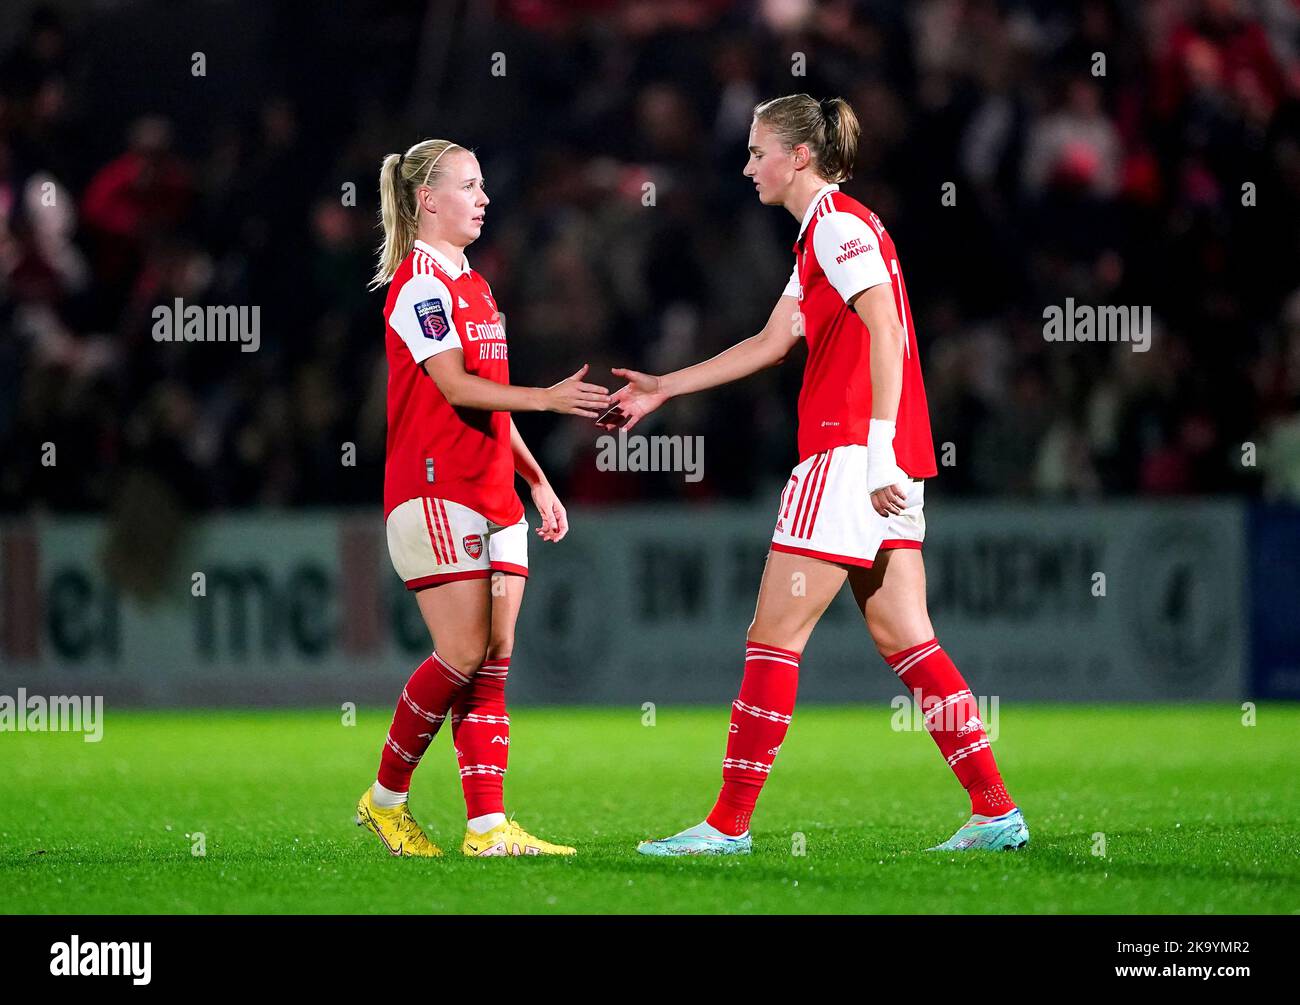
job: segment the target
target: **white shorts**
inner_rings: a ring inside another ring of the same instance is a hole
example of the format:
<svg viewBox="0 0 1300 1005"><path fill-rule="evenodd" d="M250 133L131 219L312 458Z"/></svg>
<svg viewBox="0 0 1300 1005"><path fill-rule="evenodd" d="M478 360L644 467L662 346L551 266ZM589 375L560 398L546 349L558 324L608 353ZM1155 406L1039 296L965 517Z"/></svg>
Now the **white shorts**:
<svg viewBox="0 0 1300 1005"><path fill-rule="evenodd" d="M448 581L490 577L494 570L528 576L527 548L528 526L526 517L511 525L499 525L468 507L450 500L424 497L406 501L393 509L386 523L388 547L394 568L410 591Z"/></svg>
<svg viewBox="0 0 1300 1005"><path fill-rule="evenodd" d="M923 481L910 479L901 484L906 494L905 507L899 515L880 516L872 506L867 489L867 446L854 444L834 448L809 457L795 467L783 491L771 549L856 566L871 567L878 551L896 548L919 549L924 538Z"/></svg>

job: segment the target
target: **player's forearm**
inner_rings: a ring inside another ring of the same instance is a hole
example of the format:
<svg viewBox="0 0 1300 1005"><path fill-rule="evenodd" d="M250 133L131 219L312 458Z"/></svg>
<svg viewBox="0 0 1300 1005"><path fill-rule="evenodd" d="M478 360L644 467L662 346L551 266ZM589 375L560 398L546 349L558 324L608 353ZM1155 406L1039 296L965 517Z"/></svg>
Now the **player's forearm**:
<svg viewBox="0 0 1300 1005"><path fill-rule="evenodd" d="M516 472L528 483L530 487L545 483L547 480L543 471L527 446L512 419L511 424L511 445Z"/></svg>
<svg viewBox="0 0 1300 1005"><path fill-rule="evenodd" d="M872 418L892 421L896 419L903 383L904 333L900 325L891 325L870 333L870 357L872 400Z"/></svg>
<svg viewBox="0 0 1300 1005"><path fill-rule="evenodd" d="M545 410L542 388L505 385L468 373L461 373L439 381L435 379L444 398L453 406L480 410L513 412Z"/></svg>
<svg viewBox="0 0 1300 1005"><path fill-rule="evenodd" d="M896 434L896 419L901 395L906 337L904 330L893 316L876 311L868 328L870 343L869 353L871 373L872 407L867 443L867 492L873 493L892 485L896 486L907 476L898 465L893 445ZM902 489L891 489L896 495ZM897 506L899 501L895 500L891 505ZM887 511L877 507L877 512Z"/></svg>
<svg viewBox="0 0 1300 1005"><path fill-rule="evenodd" d="M776 364L784 355L777 356L762 332L735 344L709 360L663 375L660 379L660 390L671 397L692 393L736 381Z"/></svg>

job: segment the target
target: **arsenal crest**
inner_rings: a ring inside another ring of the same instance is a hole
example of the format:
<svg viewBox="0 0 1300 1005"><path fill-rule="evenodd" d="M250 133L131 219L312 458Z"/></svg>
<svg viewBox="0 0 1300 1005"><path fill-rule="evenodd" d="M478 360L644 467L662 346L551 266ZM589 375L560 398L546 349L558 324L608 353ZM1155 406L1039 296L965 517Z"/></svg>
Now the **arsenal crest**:
<svg viewBox="0 0 1300 1005"><path fill-rule="evenodd" d="M478 559L482 553L482 539L480 535L466 535L463 539L462 544L467 555L472 559Z"/></svg>

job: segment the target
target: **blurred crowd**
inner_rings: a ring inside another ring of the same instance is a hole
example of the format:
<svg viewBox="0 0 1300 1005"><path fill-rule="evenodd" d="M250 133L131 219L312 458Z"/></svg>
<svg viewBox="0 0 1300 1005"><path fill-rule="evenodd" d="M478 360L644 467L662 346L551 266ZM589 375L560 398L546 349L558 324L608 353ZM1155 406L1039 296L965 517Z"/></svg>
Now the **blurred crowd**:
<svg viewBox="0 0 1300 1005"><path fill-rule="evenodd" d="M8 4L0 34L0 510L103 511L169 498L185 509L380 503L385 435L383 292L366 292L377 243L377 171L382 156L428 136L448 136L479 153L492 199L483 236L467 253L506 313L515 383L550 385L584 364L613 391L610 365L660 372L714 354L761 328L789 273L797 222L757 202L741 172L753 104L784 92L847 97L864 125L859 164L845 188L881 215L899 248L919 337L944 494L1074 498L1238 492L1300 498L1300 6L1292 0L1153 0L1143 3L1028 0L555 2L359 2L300 6L218 0L205 4ZM573 418L521 415L517 421L566 503L762 498L792 467L801 351L784 366L723 389L671 403L637 432L704 435L704 479L596 470L596 428ZM260 306L260 349L154 341L152 310L179 297L187 304ZM1045 342L1043 309L1076 302L1151 307L1152 347Z"/></svg>

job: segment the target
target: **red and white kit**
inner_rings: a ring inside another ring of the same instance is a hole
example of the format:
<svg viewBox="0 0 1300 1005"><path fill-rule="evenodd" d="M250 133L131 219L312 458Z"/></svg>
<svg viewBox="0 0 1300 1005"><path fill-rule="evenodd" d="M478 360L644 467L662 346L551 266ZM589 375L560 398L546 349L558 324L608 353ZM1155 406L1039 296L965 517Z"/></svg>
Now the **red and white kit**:
<svg viewBox="0 0 1300 1005"><path fill-rule="evenodd" d="M806 213L794 248L796 263L783 295L798 297L808 353L798 407L799 460L782 494L772 549L870 568L878 550L903 547L919 548L924 537L923 481L937 473L913 321L895 245L877 215L830 183L816 194ZM866 289L889 282L905 335L903 379L893 444L898 466L910 477L902 486L908 497L902 514L885 517L874 512L867 489L867 445L871 418L870 333L848 302Z"/></svg>
<svg viewBox="0 0 1300 1005"><path fill-rule="evenodd" d="M418 240L390 282L384 310L388 366L387 429L384 506L389 550L393 565L410 590L457 579L488 577L494 569L527 575L527 521L515 489L509 413L451 407L421 365L430 357L457 348L463 352L466 372L503 384L510 383L506 334L488 283L465 262L459 270L434 247Z"/></svg>

